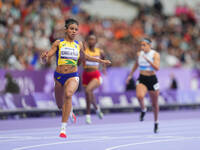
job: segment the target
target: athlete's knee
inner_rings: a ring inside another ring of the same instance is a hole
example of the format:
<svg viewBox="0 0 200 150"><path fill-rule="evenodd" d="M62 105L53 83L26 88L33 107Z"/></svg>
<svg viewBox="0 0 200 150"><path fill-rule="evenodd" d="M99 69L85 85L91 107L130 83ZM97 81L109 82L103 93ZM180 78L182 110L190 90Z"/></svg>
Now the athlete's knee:
<svg viewBox="0 0 200 150"><path fill-rule="evenodd" d="M140 94L137 95L138 100L143 100L144 98L144 96Z"/></svg>
<svg viewBox="0 0 200 150"><path fill-rule="evenodd" d="M74 91L70 90L66 92L65 95L65 96L67 99L72 97L73 96L73 92Z"/></svg>
<svg viewBox="0 0 200 150"><path fill-rule="evenodd" d="M91 89L87 87L85 90L86 94L89 94L93 91Z"/></svg>
<svg viewBox="0 0 200 150"><path fill-rule="evenodd" d="M155 109L158 109L159 107L158 103L152 103L152 107Z"/></svg>

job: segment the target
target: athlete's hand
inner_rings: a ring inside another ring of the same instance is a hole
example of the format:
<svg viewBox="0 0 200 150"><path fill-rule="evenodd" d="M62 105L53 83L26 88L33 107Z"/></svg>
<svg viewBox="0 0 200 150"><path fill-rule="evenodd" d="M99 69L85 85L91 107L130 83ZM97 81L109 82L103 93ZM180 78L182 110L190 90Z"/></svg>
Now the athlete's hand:
<svg viewBox="0 0 200 150"><path fill-rule="evenodd" d="M111 61L109 60L101 60L101 64L102 63L106 65L110 65L111 63Z"/></svg>
<svg viewBox="0 0 200 150"><path fill-rule="evenodd" d="M132 78L132 76L130 75L127 77L126 84L130 84L129 83Z"/></svg>
<svg viewBox="0 0 200 150"><path fill-rule="evenodd" d="M102 69L103 74L106 75L107 74L106 69L104 66Z"/></svg>
<svg viewBox="0 0 200 150"><path fill-rule="evenodd" d="M48 55L48 51L46 51L42 53L40 57L41 61L43 64L47 62Z"/></svg>

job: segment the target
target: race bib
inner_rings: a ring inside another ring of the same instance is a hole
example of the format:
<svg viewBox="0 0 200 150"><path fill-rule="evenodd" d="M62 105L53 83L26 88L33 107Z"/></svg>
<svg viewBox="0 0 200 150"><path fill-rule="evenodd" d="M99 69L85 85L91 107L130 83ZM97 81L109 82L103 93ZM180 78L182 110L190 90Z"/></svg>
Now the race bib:
<svg viewBox="0 0 200 150"><path fill-rule="evenodd" d="M153 85L154 90L158 90L160 88L159 83L157 83Z"/></svg>
<svg viewBox="0 0 200 150"><path fill-rule="evenodd" d="M79 81L79 77L75 77L75 79L78 83Z"/></svg>
<svg viewBox="0 0 200 150"><path fill-rule="evenodd" d="M136 85L140 84L139 80L137 80L136 83Z"/></svg>
<svg viewBox="0 0 200 150"><path fill-rule="evenodd" d="M99 66L99 63L98 62L86 61L86 65L89 66ZM96 57L94 58L98 58L100 57Z"/></svg>
<svg viewBox="0 0 200 150"><path fill-rule="evenodd" d="M66 59L70 59L77 60L78 59L78 55L79 53L78 49L67 47L62 47L61 50L61 58Z"/></svg>
<svg viewBox="0 0 200 150"><path fill-rule="evenodd" d="M86 65L89 66L98 66L100 64L98 62L86 61Z"/></svg>

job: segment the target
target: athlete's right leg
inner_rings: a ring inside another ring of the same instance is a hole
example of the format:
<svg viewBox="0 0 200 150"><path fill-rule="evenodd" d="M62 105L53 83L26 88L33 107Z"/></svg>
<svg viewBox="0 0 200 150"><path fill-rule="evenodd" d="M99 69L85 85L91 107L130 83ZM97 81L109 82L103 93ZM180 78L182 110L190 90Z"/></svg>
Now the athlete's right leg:
<svg viewBox="0 0 200 150"><path fill-rule="evenodd" d="M140 83L136 85L136 95L139 102L141 108L140 121L143 121L144 119L145 114L146 112L146 108L144 102L144 98L147 92L147 87L143 84Z"/></svg>
<svg viewBox="0 0 200 150"><path fill-rule="evenodd" d="M149 93L152 103L154 115L154 122L155 120L154 125L154 133L157 133L158 131L158 120L159 106L158 102L159 90L155 90L157 91L149 91Z"/></svg>
<svg viewBox="0 0 200 150"><path fill-rule="evenodd" d="M86 91L87 86L85 86L85 90L86 102L86 122L87 124L91 124L91 114L90 116L91 112L91 108L90 110L91 105L91 101L90 100L89 95Z"/></svg>
<svg viewBox="0 0 200 150"><path fill-rule="evenodd" d="M56 79L55 82L55 95L56 103L59 109L62 109L63 103L63 97L64 89L62 85L61 86L61 82L60 84Z"/></svg>

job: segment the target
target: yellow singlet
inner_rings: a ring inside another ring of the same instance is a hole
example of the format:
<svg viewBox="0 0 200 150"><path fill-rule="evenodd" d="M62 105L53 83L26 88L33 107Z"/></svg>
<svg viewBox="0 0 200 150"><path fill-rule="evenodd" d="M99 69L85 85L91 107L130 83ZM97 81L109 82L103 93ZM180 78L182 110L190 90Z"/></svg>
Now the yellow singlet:
<svg viewBox="0 0 200 150"><path fill-rule="evenodd" d="M93 57L100 58L101 52L100 54L100 49L98 48L94 48L94 51L91 51L88 47L85 51L86 54ZM86 59L84 66L84 68L97 68L98 70L99 64L98 62L94 62L88 61Z"/></svg>
<svg viewBox="0 0 200 150"><path fill-rule="evenodd" d="M77 65L80 54L80 47L78 43L78 41L74 40L73 42L65 41L64 39L60 39L60 43L58 47L58 51L57 49L56 54L57 65Z"/></svg>

